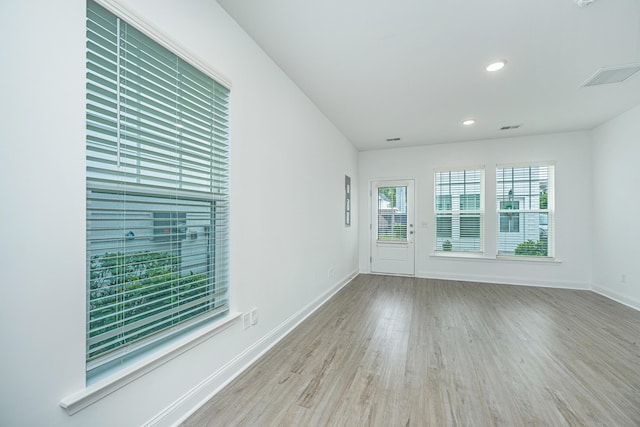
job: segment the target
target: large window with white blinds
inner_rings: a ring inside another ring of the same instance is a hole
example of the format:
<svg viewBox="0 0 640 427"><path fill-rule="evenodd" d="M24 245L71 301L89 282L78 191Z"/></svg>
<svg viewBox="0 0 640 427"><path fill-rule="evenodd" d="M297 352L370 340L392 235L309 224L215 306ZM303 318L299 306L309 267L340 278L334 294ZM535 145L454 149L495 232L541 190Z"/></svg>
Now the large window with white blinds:
<svg viewBox="0 0 640 427"><path fill-rule="evenodd" d="M89 376L172 338L228 311L229 199L229 150L228 137L229 89L104 8L90 1L87 5L87 98L86 127L87 199L87 320L86 357Z"/></svg>
<svg viewBox="0 0 640 427"><path fill-rule="evenodd" d="M554 257L554 164L542 164L540 165L512 166L498 167L496 171L496 198L498 242L498 256Z"/></svg>
<svg viewBox="0 0 640 427"><path fill-rule="evenodd" d="M458 252L472 252L481 253L484 249L483 234L484 206L483 195L484 169L478 168L468 169L436 171L434 180L435 184L435 191L434 212L436 228L435 245L435 250L445 252L453 251Z"/></svg>

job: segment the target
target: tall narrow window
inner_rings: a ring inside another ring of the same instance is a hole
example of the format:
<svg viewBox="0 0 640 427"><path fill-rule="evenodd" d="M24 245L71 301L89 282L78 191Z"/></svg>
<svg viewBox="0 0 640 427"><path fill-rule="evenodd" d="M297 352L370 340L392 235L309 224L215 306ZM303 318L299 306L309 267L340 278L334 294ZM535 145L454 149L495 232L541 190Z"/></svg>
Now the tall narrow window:
<svg viewBox="0 0 640 427"><path fill-rule="evenodd" d="M228 161L228 89L110 12L92 2L87 3L87 132L86 151L87 173L87 319L86 358L89 377L124 361L228 311L227 293L228 279L229 166Z"/></svg>
<svg viewBox="0 0 640 427"><path fill-rule="evenodd" d="M484 169L461 169L435 172L435 194L434 211L436 228L435 251L482 252L484 247L483 238L483 191Z"/></svg>
<svg viewBox="0 0 640 427"><path fill-rule="evenodd" d="M531 166L509 167L498 167L496 173L497 185L496 194L497 198L496 203L498 214L498 255L502 255L542 257L554 257L553 239L554 235L553 223L554 166L548 164Z"/></svg>

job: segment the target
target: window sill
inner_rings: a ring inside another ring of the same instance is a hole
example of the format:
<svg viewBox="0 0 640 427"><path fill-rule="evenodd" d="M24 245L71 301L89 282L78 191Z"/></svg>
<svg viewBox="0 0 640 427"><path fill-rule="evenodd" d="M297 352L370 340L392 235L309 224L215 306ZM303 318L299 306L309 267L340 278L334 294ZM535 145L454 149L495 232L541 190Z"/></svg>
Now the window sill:
<svg viewBox="0 0 640 427"><path fill-rule="evenodd" d="M539 263L556 264L560 264L563 262L555 258L545 257L508 256L487 256L481 253L449 252L445 254L441 252L437 252L430 254L431 258L455 260L458 259L486 261L511 262Z"/></svg>
<svg viewBox="0 0 640 427"><path fill-rule="evenodd" d="M518 261L540 263L559 264L563 262L562 261L552 257L538 257L532 256L534 257L526 256L507 256L501 255L503 256L496 256L495 260L502 261L511 262Z"/></svg>
<svg viewBox="0 0 640 427"><path fill-rule="evenodd" d="M186 336L180 340L167 346L161 350L101 380L88 386L72 395L61 400L59 404L70 416L78 412L126 385L192 348L230 326L242 315L238 312L231 312L225 317Z"/></svg>
<svg viewBox="0 0 640 427"><path fill-rule="evenodd" d="M483 252L466 252L444 251L439 251L431 254L430 257L448 259L461 259L459 258L466 259L492 259L486 257Z"/></svg>

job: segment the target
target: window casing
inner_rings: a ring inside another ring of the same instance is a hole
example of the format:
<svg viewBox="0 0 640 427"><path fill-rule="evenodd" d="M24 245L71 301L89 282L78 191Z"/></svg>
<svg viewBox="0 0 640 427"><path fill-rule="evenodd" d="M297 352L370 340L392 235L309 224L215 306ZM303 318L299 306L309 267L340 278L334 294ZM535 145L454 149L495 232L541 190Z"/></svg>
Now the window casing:
<svg viewBox="0 0 640 427"><path fill-rule="evenodd" d="M484 231L483 223L484 213L483 197L484 175L484 168L455 170L435 171L435 188L434 213L436 227L435 238L435 250L446 252L452 251L461 252L474 252L481 253L484 249L483 235Z"/></svg>
<svg viewBox="0 0 640 427"><path fill-rule="evenodd" d="M229 172L228 115L229 89L107 10L90 1L87 5L87 110L86 114L87 214L87 327L86 354L88 377L120 364L182 333L228 312Z"/></svg>
<svg viewBox="0 0 640 427"><path fill-rule="evenodd" d="M555 168L553 164L542 164L540 165L512 166L497 167L496 172L496 205L498 221L498 234L497 238L498 256L553 257L555 232L554 227L554 182Z"/></svg>

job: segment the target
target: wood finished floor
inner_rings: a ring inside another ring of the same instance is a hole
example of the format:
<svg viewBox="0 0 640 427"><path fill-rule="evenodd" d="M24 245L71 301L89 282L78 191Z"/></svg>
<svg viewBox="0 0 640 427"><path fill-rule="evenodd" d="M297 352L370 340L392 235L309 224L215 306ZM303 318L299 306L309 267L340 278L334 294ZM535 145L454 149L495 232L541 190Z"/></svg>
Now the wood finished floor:
<svg viewBox="0 0 640 427"><path fill-rule="evenodd" d="M183 426L640 426L640 313L589 291L580 291L367 275L360 275L258 361L189 418Z"/></svg>

